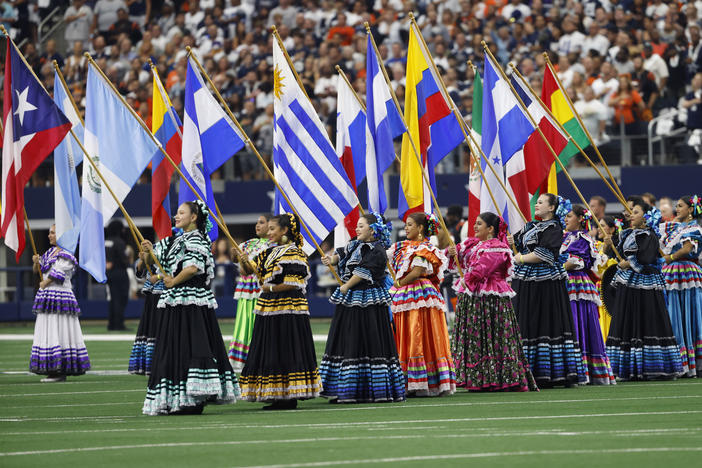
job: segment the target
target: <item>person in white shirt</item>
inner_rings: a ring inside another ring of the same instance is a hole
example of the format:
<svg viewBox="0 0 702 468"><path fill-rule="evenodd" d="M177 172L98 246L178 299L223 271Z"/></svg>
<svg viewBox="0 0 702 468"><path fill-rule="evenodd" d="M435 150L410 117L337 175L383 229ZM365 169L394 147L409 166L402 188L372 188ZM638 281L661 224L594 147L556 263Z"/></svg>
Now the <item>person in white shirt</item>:
<svg viewBox="0 0 702 468"><path fill-rule="evenodd" d="M85 4L85 0L74 0L72 5L67 8L64 14L64 20L66 24L65 35L66 44L72 44L77 41L86 42L90 39L90 30L93 20L93 13L90 7Z"/></svg>
<svg viewBox="0 0 702 468"><path fill-rule="evenodd" d="M605 105L609 102L609 98L616 92L618 91L619 83L616 74L616 72L612 65L608 62L604 62L601 66L600 70L601 74L598 78L594 80L591 86L597 99ZM607 107L609 115L611 118L614 114L613 108Z"/></svg>
<svg viewBox="0 0 702 468"><path fill-rule="evenodd" d="M508 20L514 16L516 20L521 21L531 16L532 12L530 7L520 0L511 0L511 2L502 8L502 16ZM515 12L520 12L516 16Z"/></svg>
<svg viewBox="0 0 702 468"><path fill-rule="evenodd" d="M117 21L118 17L117 12L121 9L128 10L126 3L122 0L100 0L95 4L94 13L93 24L92 28L93 32L97 29L102 34L107 34L110 27Z"/></svg>
<svg viewBox="0 0 702 468"><path fill-rule="evenodd" d="M588 36L584 39L581 53L581 57L586 57L590 50L595 50L602 56L606 55L610 44L609 40L604 35L600 33L600 26L594 21L592 21L589 27Z"/></svg>
<svg viewBox="0 0 702 468"><path fill-rule="evenodd" d="M646 42L643 46L643 54L645 58L644 65L644 69L652 73L654 76L659 89L661 90L665 89L666 84L669 73L668 68L663 58L659 55L653 53L653 49L650 43Z"/></svg>
<svg viewBox="0 0 702 468"><path fill-rule="evenodd" d="M275 15L279 15L283 22L288 28L293 29L295 26L295 20L298 10L295 6L291 5L291 0L280 0L279 6L275 7L270 10L267 22L268 26L274 25L278 27L281 25L274 22Z"/></svg>
<svg viewBox="0 0 702 468"><path fill-rule="evenodd" d="M204 20L205 14L200 8L198 0L189 0L189 9L184 18L185 20L185 26L190 32L194 34L198 29L200 23Z"/></svg>
<svg viewBox="0 0 702 468"><path fill-rule="evenodd" d="M577 30L575 22L570 18L568 17L563 20L562 29L564 33L558 41L558 51L559 55L566 55L575 52L580 53L586 36Z"/></svg>
<svg viewBox="0 0 702 468"><path fill-rule="evenodd" d="M583 95L583 99L578 100L574 104L576 110L581 117L585 126L593 138L596 145L600 145L605 137L605 128L608 117L608 108L602 102L595 98L595 94L591 86L586 86Z"/></svg>

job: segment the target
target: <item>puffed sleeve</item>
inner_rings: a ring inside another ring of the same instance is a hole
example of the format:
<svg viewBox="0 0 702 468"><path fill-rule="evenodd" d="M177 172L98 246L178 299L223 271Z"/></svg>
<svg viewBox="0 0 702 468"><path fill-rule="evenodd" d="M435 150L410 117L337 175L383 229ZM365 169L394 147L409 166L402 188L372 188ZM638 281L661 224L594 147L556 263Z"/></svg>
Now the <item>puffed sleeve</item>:
<svg viewBox="0 0 702 468"><path fill-rule="evenodd" d="M576 270L589 270L593 265L595 261L593 257L591 244L584 237L580 236L569 244L564 253L565 255L564 262L569 262L576 265Z"/></svg>
<svg viewBox="0 0 702 468"><path fill-rule="evenodd" d="M190 266L193 266L197 268L197 274L205 273L208 265L208 258L212 256L210 250L206 244L198 239L197 241L194 239L190 239L184 243L185 251L182 261L182 268L184 269Z"/></svg>
<svg viewBox="0 0 702 468"><path fill-rule="evenodd" d="M520 251L524 249L523 241L523 237L526 232L534 226L534 222L530 221L525 225L517 232L513 234L513 238L515 243L515 247Z"/></svg>
<svg viewBox="0 0 702 468"><path fill-rule="evenodd" d="M167 252L169 246L172 241L172 237L167 237L160 240L153 245L153 249L154 255L160 262L162 262Z"/></svg>
<svg viewBox="0 0 702 468"><path fill-rule="evenodd" d="M456 252L458 259L462 266L466 266L467 259L472 249L480 240L472 236L465 239L465 240L458 244L456 244ZM448 259L448 266L451 271L456 271L457 268L454 256L449 256L448 249L445 249L444 252Z"/></svg>
<svg viewBox="0 0 702 468"><path fill-rule="evenodd" d="M54 263L48 273L47 276L55 282L61 284L63 284L67 277L70 278L72 274L75 267L74 263L60 256L59 256Z"/></svg>
<svg viewBox="0 0 702 468"><path fill-rule="evenodd" d="M538 239L538 243L533 252L535 254L545 263L550 265L554 265L558 259L558 254L562 241L562 230L555 224L550 224L547 228L540 233Z"/></svg>
<svg viewBox="0 0 702 468"><path fill-rule="evenodd" d="M275 276L282 276L282 284L290 285L295 287L304 291L306 288L307 281L310 277L310 273L309 266L306 255L297 247L288 249L284 255L278 261L278 265L281 269L280 275L276 274Z"/></svg>
<svg viewBox="0 0 702 468"><path fill-rule="evenodd" d="M478 283L491 276L495 271L502 270L506 271L513 260L511 254L508 249L486 249L479 254L477 259L471 263L466 276L469 284L473 284Z"/></svg>
<svg viewBox="0 0 702 468"><path fill-rule="evenodd" d="M361 278L369 283L373 283L374 279L379 280L384 276L386 267L387 259L385 252L381 249L368 246L363 246L361 261L353 269L352 274Z"/></svg>

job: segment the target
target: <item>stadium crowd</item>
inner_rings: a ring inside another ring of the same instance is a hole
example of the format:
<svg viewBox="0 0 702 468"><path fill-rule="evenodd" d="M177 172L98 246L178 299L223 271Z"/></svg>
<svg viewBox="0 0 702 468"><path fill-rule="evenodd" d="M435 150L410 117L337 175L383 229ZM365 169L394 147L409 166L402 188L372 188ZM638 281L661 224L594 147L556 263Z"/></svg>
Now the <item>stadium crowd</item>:
<svg viewBox="0 0 702 468"><path fill-rule="evenodd" d="M53 85L52 60L57 60L79 104L84 96L87 60L83 55L87 50L148 124L150 117L152 87L148 59L155 63L176 109L182 115L187 46L191 46L261 153L271 158L273 122L272 61L270 25L275 25L323 121L334 136L336 115L336 64L342 67L361 96L365 91L366 21L370 24L401 104L404 96L405 57L409 26L408 13L413 11L453 98L468 119L472 111L472 72L466 62L470 60L481 69L483 54L480 43L484 39L503 66L512 60L539 91L544 64L543 51L547 52L597 143L604 145L623 129L629 135L645 134L647 122L659 115L671 115L659 124L659 132L686 126L692 133L678 153L678 162L696 162L702 142L702 1L630 0L484 0L371 0L350 2L325 0L72 0L62 16L66 23L64 39L37 43L37 23L65 0L0 0L0 22L12 29L18 43L27 38L22 51L49 90ZM265 177L253 155L245 154L224 166L218 177L251 180ZM437 172L468 171L468 156L464 147L443 161ZM35 185L50 183L51 171L37 173Z"/></svg>

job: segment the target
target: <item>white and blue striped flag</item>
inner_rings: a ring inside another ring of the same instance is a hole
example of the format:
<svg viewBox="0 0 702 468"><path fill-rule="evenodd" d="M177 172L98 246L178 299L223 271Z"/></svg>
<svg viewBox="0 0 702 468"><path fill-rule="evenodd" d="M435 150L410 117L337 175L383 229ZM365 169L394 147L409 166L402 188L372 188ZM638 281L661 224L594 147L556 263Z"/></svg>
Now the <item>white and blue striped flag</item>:
<svg viewBox="0 0 702 468"><path fill-rule="evenodd" d="M216 214L214 195L211 184L211 174L245 146L245 139L207 88L193 58L189 58L185 85L182 155L182 167L184 175L205 201L212 217L212 228L208 234L212 242L218 238L218 226L214 218ZM181 178L179 192L179 203L196 200L198 198Z"/></svg>
<svg viewBox="0 0 702 468"><path fill-rule="evenodd" d="M373 165L367 163L366 168L374 167L375 171L367 170L367 181L369 202L368 206L370 210L383 214L387 208L387 198L383 181L383 174L395 160L395 153L393 143L393 139L403 134L406 130L383 75L372 41L372 36L368 34L367 48L366 103L368 124L374 143L375 151L371 154L375 160ZM370 151L365 158L371 157Z"/></svg>
<svg viewBox="0 0 702 468"><path fill-rule="evenodd" d="M274 174L278 182L318 244L358 205L358 199L322 123L309 100L299 86L277 41L273 39L274 81L274 120L275 124L273 156ZM276 193L276 213L292 211L283 197ZM315 250L305 230L301 226L301 231L306 240L303 250L309 255Z"/></svg>
<svg viewBox="0 0 702 468"><path fill-rule="evenodd" d="M86 109L84 145L88 153L96 164L118 200L122 202L154 156L158 149L151 136L131 113L91 63L88 68L86 91ZM79 264L99 282L106 281L105 264L104 228L118 207L118 203L114 200L91 165L83 169L82 186L83 199L81 215Z"/></svg>
<svg viewBox="0 0 702 468"><path fill-rule="evenodd" d="M62 248L74 254L77 245L80 229L81 207L81 196L77 179L76 168L83 161L83 152L70 132L54 150L54 189L56 242ZM71 102L56 71L54 81L54 101L58 107L71 122L73 131L82 143L84 136L84 127Z"/></svg>

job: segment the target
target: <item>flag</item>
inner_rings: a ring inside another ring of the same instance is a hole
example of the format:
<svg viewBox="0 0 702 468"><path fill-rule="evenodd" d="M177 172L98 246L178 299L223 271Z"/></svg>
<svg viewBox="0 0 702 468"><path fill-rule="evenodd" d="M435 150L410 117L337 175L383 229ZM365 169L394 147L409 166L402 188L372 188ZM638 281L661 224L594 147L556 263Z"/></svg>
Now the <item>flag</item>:
<svg viewBox="0 0 702 468"><path fill-rule="evenodd" d="M80 229L81 205L81 197L75 168L83 161L83 152L78 143L71 134L67 134L63 141L54 149L54 176L55 228L57 245L74 254L77 245ZM82 142L84 138L84 127L69 97L57 72L55 72L54 81L54 101L57 106L70 121L76 137Z"/></svg>
<svg viewBox="0 0 702 468"><path fill-rule="evenodd" d="M435 192L434 167L464 140L460 125L449 105L449 96L445 95L440 87L440 79L431 65L429 50L425 48L416 24L412 23L410 33L407 59L404 119L408 126L408 133L403 136L401 153L400 186L398 208L399 216L403 219L412 212L432 212L430 190ZM419 163L410 142L410 134L420 156L423 167ZM432 186L427 188L421 171L427 171Z"/></svg>
<svg viewBox="0 0 702 468"><path fill-rule="evenodd" d="M475 165L471 164L471 168L468 187L469 194L468 213L468 236L475 236L474 226L476 220L480 212L480 195L482 184L479 168ZM473 84L473 101L471 125L471 129L472 135L476 143L480 146L482 137L482 110L483 90L481 77L476 69ZM479 151L471 144L470 152L480 161Z"/></svg>
<svg viewBox="0 0 702 468"><path fill-rule="evenodd" d="M7 45L3 88L3 119L4 125L2 159L2 185L0 227L0 235L5 238L5 244L15 252L17 262L25 248L24 219L24 187L37 168L63 139L71 127L71 123L59 109L25 63L9 37L5 37Z"/></svg>
<svg viewBox="0 0 702 468"><path fill-rule="evenodd" d="M185 177L206 202L212 217L212 228L209 233L210 240L214 241L218 236L218 227L215 221L215 202L211 182L211 175L229 159L245 146L245 139L206 87L192 56L188 61L185 89L184 106L185 110L182 143L182 167ZM180 181L179 204L198 199L184 180Z"/></svg>
<svg viewBox="0 0 702 468"><path fill-rule="evenodd" d="M278 42L273 40L274 82L274 124L273 152L274 176L318 244L358 205L358 200L351 184L322 124L311 103L298 84ZM293 211L284 198L276 192L276 213ZM306 239L303 249L308 255L314 250L307 232L300 226Z"/></svg>
<svg viewBox="0 0 702 468"><path fill-rule="evenodd" d="M515 154L505 168L507 184L513 193L522 213L529 219L532 213L531 202L533 195L537 193L541 185L548 176L549 171L553 163L553 155L539 132L533 132L522 149ZM567 136L561 132L557 124L548 114L539 101L538 97L534 95L526 84L513 73L510 78L511 83L531 115L554 150L558 154L563 150L568 142ZM510 218L514 220L521 219L515 208L510 204ZM522 226L514 225L510 227L516 230Z"/></svg>
<svg viewBox="0 0 702 468"><path fill-rule="evenodd" d="M366 115L350 87L340 75L338 80L336 153L340 160L353 189L357 194L357 188L367 174L377 174L377 163L373 141ZM360 215L358 205L344 218L344 222L336 226L334 238L334 247L339 248L345 246L351 238L355 237L355 228ZM370 176L367 183L371 184L374 179ZM376 183L374 189L377 197L378 187Z"/></svg>
<svg viewBox="0 0 702 468"><path fill-rule="evenodd" d="M118 201L122 202L154 156L158 148L151 135L141 124L111 88L91 62L88 67L86 91L85 148L105 178L117 200L113 198L109 190L102 182L92 165L84 167L82 181L82 208L81 215L79 264L99 282L105 282L105 259L104 228L118 208Z"/></svg>
<svg viewBox="0 0 702 468"><path fill-rule="evenodd" d="M550 110L558 121L563 127L583 149L587 148L590 144L589 140L585 132L578 122L574 112L565 96L565 90L561 89L556 78L553 74L551 67L546 66L542 88L541 99ZM561 170L557 163L553 162L548 177L547 183L542 184L541 193L548 193L558 194L557 186L556 175ZM573 142L569 141L566 147L561 150L558 154L558 158L565 167L569 162L579 151Z"/></svg>
<svg viewBox="0 0 702 468"><path fill-rule="evenodd" d="M484 79L482 109L482 137L481 146L484 153L500 179L505 183L504 168L525 143L535 129L520 107L518 102L509 85L501 76L499 72L499 67L488 54L486 54L484 68ZM514 233L513 225L520 225L522 220L510 215L507 208L507 196L504 190L491 170L487 168L485 162L481 161L485 180L481 190L481 212L490 211L502 216ZM498 206L495 207L485 184L489 184Z"/></svg>
<svg viewBox="0 0 702 468"><path fill-rule="evenodd" d="M151 129L153 134L164 148L175 164L180 164L181 160L182 136L182 124L174 109L155 68L152 69L153 79L152 118ZM162 239L171 235L171 212L169 196L171 177L175 170L171 164L159 150L155 155L151 163L152 169L152 199L151 203L152 219L152 224L157 237Z"/></svg>
<svg viewBox="0 0 702 468"><path fill-rule="evenodd" d="M367 171L368 201L369 210L384 214L387 208L387 199L383 179L383 174L393 163L395 159L395 153L393 139L403 134L406 130L385 79L372 42L372 37L368 33L366 69L366 103L368 124L374 145L375 171Z"/></svg>

